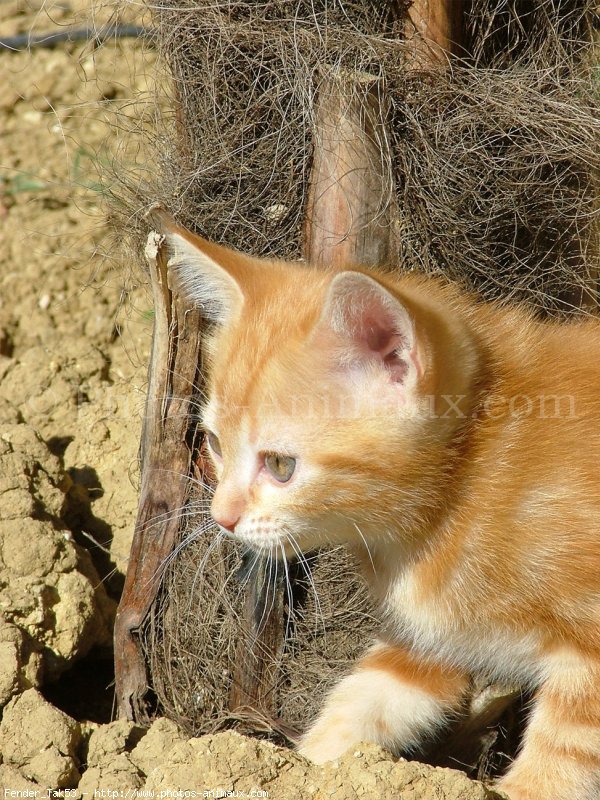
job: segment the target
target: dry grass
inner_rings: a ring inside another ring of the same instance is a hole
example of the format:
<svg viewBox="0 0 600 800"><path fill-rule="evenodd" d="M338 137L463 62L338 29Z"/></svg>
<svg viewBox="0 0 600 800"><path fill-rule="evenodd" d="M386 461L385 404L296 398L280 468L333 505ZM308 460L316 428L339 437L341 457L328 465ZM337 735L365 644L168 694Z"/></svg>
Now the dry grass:
<svg viewBox="0 0 600 800"><path fill-rule="evenodd" d="M340 0L273 0L269 2L166 2L153 6L159 48L172 78L172 120L164 120L152 164L127 201L127 225L145 237L144 209L152 199L164 202L184 224L212 238L258 255L301 258L305 199L311 161L314 99L322 75L338 69L382 78L392 107L385 122L391 135L399 213L395 230L401 269L445 273L490 297L518 299L548 310L568 310L580 304L582 295L594 294L597 253L597 175L600 164L598 103L600 80L591 42L594 1L588 0L471 0L464 60L454 58L446 70L406 72L403 33L404 4Z"/></svg>

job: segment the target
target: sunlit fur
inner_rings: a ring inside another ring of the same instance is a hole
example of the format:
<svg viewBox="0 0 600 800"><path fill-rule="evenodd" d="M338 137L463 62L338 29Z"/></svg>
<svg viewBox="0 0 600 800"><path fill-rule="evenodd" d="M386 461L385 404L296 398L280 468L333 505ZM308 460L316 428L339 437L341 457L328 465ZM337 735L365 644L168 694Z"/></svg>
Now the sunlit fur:
<svg viewBox="0 0 600 800"><path fill-rule="evenodd" d="M172 226L166 236L173 259L172 276L216 323L207 346L210 356L205 426L219 438L223 459L214 457L218 483L211 508L215 519L254 549L287 556L331 543L345 543L357 553L385 623L379 640L335 689L299 747L313 761L329 760L366 738L399 749L410 749L460 707L469 674L478 673L536 688L537 698L520 755L499 785L514 800L591 800L600 797L600 323L592 320L566 324L537 322L522 310L483 304L435 279L352 269L334 285L335 273L306 266L254 260L215 246ZM360 316L396 307L397 315L395 377L381 354L365 348ZM296 457L297 470L288 484L277 484L260 466L265 451Z"/></svg>

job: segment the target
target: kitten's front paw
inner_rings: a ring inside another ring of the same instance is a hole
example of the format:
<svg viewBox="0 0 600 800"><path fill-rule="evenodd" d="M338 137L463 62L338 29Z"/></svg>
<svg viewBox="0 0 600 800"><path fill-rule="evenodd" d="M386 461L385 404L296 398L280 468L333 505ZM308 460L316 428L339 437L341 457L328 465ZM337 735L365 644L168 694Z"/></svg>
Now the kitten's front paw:
<svg viewBox="0 0 600 800"><path fill-rule="evenodd" d="M354 742L349 737L339 733L330 732L326 733L317 731L313 732L309 731L300 742L297 749L299 753L316 764L322 764L328 761L335 760L341 756L351 747Z"/></svg>

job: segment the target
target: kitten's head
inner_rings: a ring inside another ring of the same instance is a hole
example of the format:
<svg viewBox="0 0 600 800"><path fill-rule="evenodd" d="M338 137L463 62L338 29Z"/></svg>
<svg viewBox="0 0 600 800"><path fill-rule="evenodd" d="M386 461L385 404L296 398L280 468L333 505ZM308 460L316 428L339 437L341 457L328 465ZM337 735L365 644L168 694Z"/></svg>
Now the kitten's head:
<svg viewBox="0 0 600 800"><path fill-rule="evenodd" d="M218 481L212 503L212 515L220 526L254 549L289 555L328 543L351 543L408 529L415 515L427 508L428 479L435 471L432 445L440 436L441 424L432 425L432 400L442 366L435 369L431 330L440 324L423 322L430 312L417 308L410 296L400 298L387 279L361 270L330 271L294 264L258 260L206 241L170 224L166 229L170 274L179 290L198 306L212 324L206 347L208 355L207 398L202 417Z"/></svg>

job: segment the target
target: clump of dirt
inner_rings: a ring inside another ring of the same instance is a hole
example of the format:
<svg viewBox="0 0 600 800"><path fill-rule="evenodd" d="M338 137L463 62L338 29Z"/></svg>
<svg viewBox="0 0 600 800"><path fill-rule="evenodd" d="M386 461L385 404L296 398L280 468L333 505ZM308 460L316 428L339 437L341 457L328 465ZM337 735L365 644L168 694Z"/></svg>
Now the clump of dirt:
<svg viewBox="0 0 600 800"><path fill-rule="evenodd" d="M114 604L100 583L89 552L78 545L61 518L61 511L74 483L32 425L14 420L14 407L5 403L0 408L0 419L3 423L0 435L0 465L3 518L0 522L0 585L3 589L0 599L0 634L5 642L5 651L2 699L7 700L21 688L40 685L41 681L56 678L71 661L84 655L95 645L110 645Z"/></svg>
<svg viewBox="0 0 600 800"><path fill-rule="evenodd" d="M0 181L0 214L4 220L0 304L0 397L19 412L19 420L31 426L56 454L76 487L70 494L70 527L79 527L110 551L111 566L123 570L127 559L132 518L136 507L136 454L143 403L145 361L151 329L151 304L143 287L130 290L123 278L128 268L114 269L114 252L104 259L96 254L107 236L98 168L115 158L123 139L115 128L115 110L125 108L133 119L143 114L153 56L149 51L142 61L142 42L117 39L96 50L89 43L1 54L5 76L0 94L4 162L10 165ZM31 1L27 3L5 2L0 11L2 34L55 31L69 25L98 24L110 16L111 8L90 10L81 0L72 5ZM129 330L126 344L121 336L125 325Z"/></svg>
<svg viewBox="0 0 600 800"><path fill-rule="evenodd" d="M136 503L135 468L141 404L142 356L126 353L119 333L123 325L122 280L111 273L110 262L93 256L104 233L94 167L107 151L106 96L124 104L136 79L124 60L141 50L138 45L114 43L93 53L68 45L54 50L2 51L4 81L0 98L4 155L9 164L0 181L0 214L3 219L3 247L0 256L0 589L0 701L3 705L17 692L52 681L94 648L110 648L118 582L109 573L125 566ZM78 9L34 2L4 4L1 11L2 34L52 30L77 19ZM151 325L131 314L128 349L145 353ZM144 80L139 76L137 88L142 92Z"/></svg>
<svg viewBox="0 0 600 800"><path fill-rule="evenodd" d="M111 108L131 104L132 93L142 101L148 80L141 68L142 43L114 41L95 51L90 44L67 44L55 49L0 50L3 79L0 91L0 109L5 167L0 178L0 212L4 242L0 255L0 708L6 706L4 717L29 718L29 705L19 702L23 691L47 688L91 653L110 653L116 600L126 563L137 502L136 456L143 403L144 365L151 329L144 287L131 292L127 310L122 300L124 281L110 260L96 254L106 232L96 167L119 147ZM63 26L100 22L111 15L108 8L92 14L85 4L31 2L4 2L0 10L0 36L60 31ZM51 724L40 726L40 736L52 736ZM3 740L0 750L7 761L10 746ZM144 63L152 67L152 52Z"/></svg>
<svg viewBox="0 0 600 800"><path fill-rule="evenodd" d="M389 753L374 745L366 744L350 751L337 761L317 767L296 754L270 743L250 739L234 732L225 732L206 736L175 745L166 755L163 764L154 768L147 777L144 788L157 791L197 785L220 789L224 792L240 791L249 794L261 790L269 793L261 796L326 799L334 796L343 800L365 797L401 796L407 798L438 798L442 800L483 800L494 796L483 785L469 780L460 772L392 758Z"/></svg>
<svg viewBox="0 0 600 800"><path fill-rule="evenodd" d="M496 795L479 783L471 781L461 772L396 759L376 745L365 744L349 752L339 760L320 766L313 765L301 756L268 742L252 739L231 731L186 740L172 721L158 718L147 732L126 721L119 721L85 732L80 725L48 704L35 690L29 690L6 707L0 733L4 746L5 765L0 766L0 781L14 781L17 774L29 782L28 789L49 783L59 788L78 788L75 797L84 797L100 787L108 791L142 790L145 796L158 796L158 792L200 790L210 796L224 796L236 792L243 796L324 800L333 796L345 800L369 796L382 797L387 795L442 800L490 800ZM35 736L29 737L22 729L23 713L37 726ZM52 732L43 736L49 725Z"/></svg>
<svg viewBox="0 0 600 800"><path fill-rule="evenodd" d="M2 745L3 760L12 768L18 768L26 778L43 785L61 788L69 788L76 785L80 777L77 767L77 749L81 742L81 727L77 722L45 701L35 689L30 689L12 700L5 708L0 726L0 738Z"/></svg>
<svg viewBox="0 0 600 800"><path fill-rule="evenodd" d="M230 732L188 739L171 720L158 719L147 732L126 721L107 722L108 714L94 711L98 676L108 685L102 669L110 652L115 607L126 567L137 504L137 453L142 416L152 316L147 287L134 285L129 266L109 250L108 258L98 255L107 233L97 167L129 152L126 119L141 125L152 96L154 53L140 40L116 40L96 49L90 44L62 44L53 50L0 51L4 79L0 86L0 111L5 169L0 180L0 215L3 231L0 274L0 787L16 790L58 788L78 789L75 798L98 789L259 790L274 798L386 796L467 800L492 796L460 773L397 760L378 748L366 746L327 766L317 767L288 750ZM113 8L89 8L87 1L9 0L0 7L0 35L51 31L70 24L100 24L111 17ZM122 21L139 21L139 7L120 9Z"/></svg>

